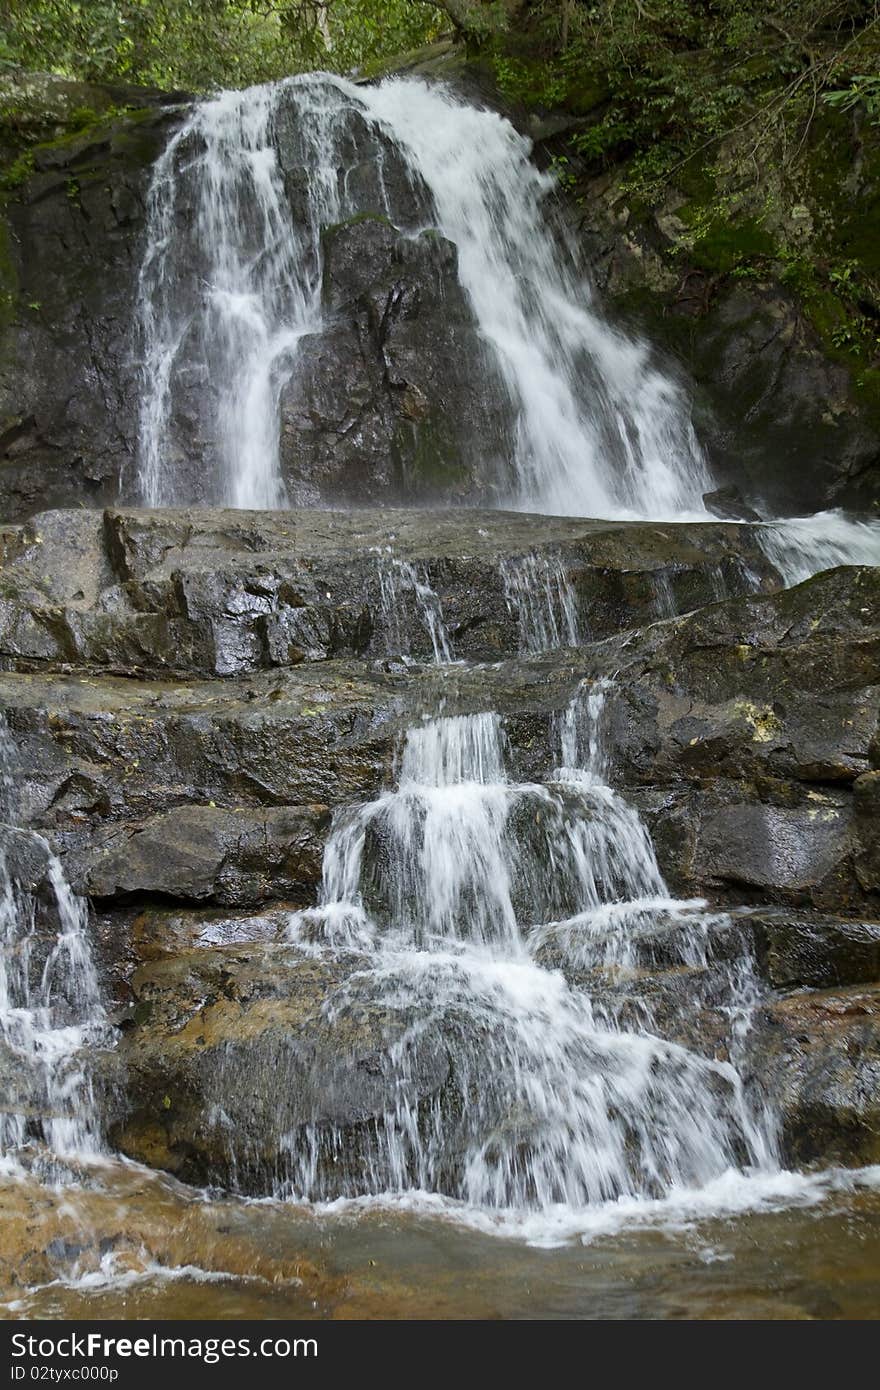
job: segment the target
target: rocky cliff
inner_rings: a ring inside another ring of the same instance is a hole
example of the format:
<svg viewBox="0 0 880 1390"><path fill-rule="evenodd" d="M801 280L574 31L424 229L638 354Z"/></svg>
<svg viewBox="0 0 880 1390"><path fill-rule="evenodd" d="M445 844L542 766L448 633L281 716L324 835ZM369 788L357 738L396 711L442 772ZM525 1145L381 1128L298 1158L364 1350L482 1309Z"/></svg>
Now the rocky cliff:
<svg viewBox="0 0 880 1390"><path fill-rule="evenodd" d="M579 682L616 672L612 711L613 781L650 824L666 881L682 896L704 896L735 914L720 921L705 964L683 969L668 927L645 936L635 980L600 971L586 980L593 994L647 989L668 1033L713 1056L720 1030L712 970L742 949L754 954L769 992L754 1025L749 1056L781 1105L789 1159L877 1160L878 983L880 956L877 818L880 615L877 569L836 569L786 591L745 525L623 526L486 512L146 512L115 510L47 513L4 533L0 704L22 761L22 816L57 847L72 885L90 897L123 1038L112 1065L125 1071L116 1138L128 1152L193 1179L233 1181L255 1191L272 1185L278 1136L308 1124L341 1126L356 1146L359 1127L390 1104L392 1038L379 1002L354 1015L325 1010L358 960L341 957L334 971L283 942L290 909L314 903L332 811L376 795L389 780L402 732L442 700L445 714L496 708L503 721L512 778L540 783L552 775L555 729ZM529 610L513 601L510 574L524 562L542 567L572 596L581 643L528 656ZM414 1075L426 1098L443 1086L451 1064L440 1040L429 1042ZM436 667L425 590L433 590L460 665ZM204 1108L222 1093L235 1142L203 1123ZM274 1078L265 1095L253 1091L255 1074Z"/></svg>

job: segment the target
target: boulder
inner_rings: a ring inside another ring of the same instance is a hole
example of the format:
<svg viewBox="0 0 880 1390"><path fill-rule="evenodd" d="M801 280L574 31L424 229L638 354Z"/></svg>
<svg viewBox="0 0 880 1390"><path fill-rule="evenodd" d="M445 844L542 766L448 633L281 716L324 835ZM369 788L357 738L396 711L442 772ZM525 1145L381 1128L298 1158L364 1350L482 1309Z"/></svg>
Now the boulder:
<svg viewBox="0 0 880 1390"><path fill-rule="evenodd" d="M510 454L509 414L504 391L478 334L472 313L458 281L456 247L432 231L406 236L383 217L363 214L324 232L323 302L327 326L300 344L293 373L281 396L281 465L288 496L297 504L387 502L394 499L464 501L490 500L500 478L499 460Z"/></svg>
<svg viewBox="0 0 880 1390"><path fill-rule="evenodd" d="M136 828L128 826L98 839L90 848L89 864L78 887L99 900L156 894L167 895L181 901L251 904L273 897L310 902L320 878L324 837L330 818L324 807L226 810L212 806L184 806L157 816ZM68 873L74 871L68 859Z"/></svg>
<svg viewBox="0 0 880 1390"><path fill-rule="evenodd" d="M403 1105L416 1106L438 1094L448 1076L449 1064L442 1038L421 1029L409 1040L407 1078L402 1080L390 1056L395 1043L404 1040L412 1021L364 988L347 995L345 984L363 962L307 958L290 946L278 943L183 953L144 966L134 974L134 1023L119 1048L128 1073L129 1104L116 1129L115 1142L130 1156L168 1169L187 1181L223 1183L237 1190L260 1194L297 1186L298 1162L318 1165L311 1182L337 1196L358 1164L372 1128Z"/></svg>
<svg viewBox="0 0 880 1390"><path fill-rule="evenodd" d="M752 1063L781 1115L784 1160L795 1167L807 1163L876 1164L880 1159L880 984L857 984L844 989L800 992L770 1002L762 1012L749 1048Z"/></svg>

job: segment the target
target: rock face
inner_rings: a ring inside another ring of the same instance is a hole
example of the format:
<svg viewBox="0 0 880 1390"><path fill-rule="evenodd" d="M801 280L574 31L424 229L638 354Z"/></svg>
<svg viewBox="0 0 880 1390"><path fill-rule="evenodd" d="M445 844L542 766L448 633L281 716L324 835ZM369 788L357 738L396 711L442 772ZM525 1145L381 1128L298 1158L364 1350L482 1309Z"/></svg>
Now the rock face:
<svg viewBox="0 0 880 1390"><path fill-rule="evenodd" d="M756 1063L783 1109L785 1150L789 1163L877 1164L880 1150L880 991L876 982L841 989L796 992L774 1001L764 1012L753 1047Z"/></svg>
<svg viewBox="0 0 880 1390"><path fill-rule="evenodd" d="M512 767L526 779L543 779L555 760L553 724L581 679L617 672L610 708L615 779L649 820L664 871L678 891L734 902L769 902L864 914L877 901L876 774L871 768L880 703L877 573L839 569L789 590L705 601L759 582L771 587L779 582L746 526L613 526L494 513L146 512L48 513L6 532L0 634L2 704L26 765L21 797L27 821L53 832L75 881L100 898L155 893L243 905L269 896L298 896L318 878L320 809L375 795L386 775L402 730L422 711L436 709L441 687L447 710L498 709L507 725ZM438 623L461 667L433 668ZM526 659L535 624L563 650ZM524 563L532 567L531 608L515 579ZM257 843L265 847L264 869L250 871ZM165 853L180 834L189 848L176 858ZM671 605L695 611L656 621ZM569 600L575 628L563 623L563 599Z"/></svg>
<svg viewBox="0 0 880 1390"><path fill-rule="evenodd" d="M712 1057L725 1055L726 1022L718 1007L724 973L744 953L752 957L768 991L754 1016L741 1066L775 1098L787 1161L867 1160L877 1153L874 1094L878 1030L873 998L880 964L876 805L880 758L880 570L840 568L784 591L749 525L614 525L488 512L374 510L249 513L187 510L153 513L119 508L45 513L2 532L0 705L20 758L20 820L52 841L75 888L95 901L95 935L123 1038L113 1059L129 1076L112 1133L125 1152L196 1181L223 1181L255 1193L297 1182L289 1156L312 1144L320 1166L339 1143L356 1169L397 1095L393 1045L408 1022L362 991L357 957L315 958L284 940L290 910L315 903L331 816L393 784L403 733L425 714L499 712L511 780L547 783L558 760L559 720L578 688L615 673L605 701L611 782L646 819L671 890L734 911L714 928L704 964L685 963L673 922L640 939L633 978L598 968L574 982L627 1017L647 997L662 1033ZM426 1036L408 1071L415 1110L433 1105L451 1080L452 1055L441 1030ZM442 629L456 663L435 665L436 633Z"/></svg>
<svg viewBox="0 0 880 1390"><path fill-rule="evenodd" d="M814 136L814 206L794 206L777 168L764 168L755 178L729 226L716 209L706 224L706 209L719 197L720 187L671 187L661 205L637 205L625 188L626 171L612 170L586 182L571 216L595 278L608 303L685 366L695 389L699 427L719 478L771 514L800 514L832 505L874 509L880 492L880 435L870 345L864 363L857 361L858 311L876 316L869 296L859 302L827 272L847 244L858 247L866 271L875 274L877 163L852 154L853 129L832 131L822 122ZM719 161L736 167L740 157L731 150Z"/></svg>
<svg viewBox="0 0 880 1390"><path fill-rule="evenodd" d="M256 513L212 511L80 511L39 514L27 526L6 529L0 600L0 653L12 669L37 671L80 666L96 671L153 675L237 676L340 656L430 656L433 648L423 589L433 590L458 656L490 660L516 653L530 618L527 599L516 601L516 577L524 564L569 590L578 626L585 636L602 637L656 616L667 616L757 585L773 588L781 582L751 530L721 523L689 526L601 523L479 511L435 513L387 508L373 511Z"/></svg>
<svg viewBox="0 0 880 1390"><path fill-rule="evenodd" d="M645 788L637 799L656 832L666 870L682 890L737 895L858 912L877 900L871 877L873 818L864 808L870 786L869 757L878 718L877 569L831 571L782 594L720 604L620 643L619 704L616 711L615 752L619 774L628 786Z"/></svg>
<svg viewBox="0 0 880 1390"><path fill-rule="evenodd" d="M295 372L281 396L282 471L290 500L308 505L332 499L349 503L384 502L393 497L468 499L489 498L504 476L502 462L512 451L503 391L487 353L478 340L472 313L458 281L456 247L430 230L415 237L404 235L382 216L361 215L324 233L323 307L329 327L299 345Z"/></svg>
<svg viewBox="0 0 880 1390"><path fill-rule="evenodd" d="M300 952L280 943L252 944L180 955L144 966L133 976L136 1026L122 1042L122 1056L129 1068L138 1104L125 1116L116 1140L126 1152L169 1169L190 1182L219 1178L242 1191L264 1191L283 1186L289 1173L288 1156L299 1138L307 1148L307 1130L337 1130L345 1135L350 1160L356 1164L360 1133L400 1102L414 1104L437 1093L448 1076L449 1065L441 1039L423 1034L409 1084L412 1094L401 1096L389 1053L414 1020L389 1016L382 1002L357 995L346 1006L343 985L358 963L337 964L303 958ZM331 998L339 1002L331 1012L324 1007Z"/></svg>
<svg viewBox="0 0 880 1390"><path fill-rule="evenodd" d="M0 511L7 519L28 515L46 506L108 501L131 488L137 421L137 373L133 364L134 301L145 214L145 196L150 167L178 117L172 111L146 107L135 117L95 119L87 129L35 147L25 157L34 170L9 191L0 221L0 279L4 302L0 333Z"/></svg>

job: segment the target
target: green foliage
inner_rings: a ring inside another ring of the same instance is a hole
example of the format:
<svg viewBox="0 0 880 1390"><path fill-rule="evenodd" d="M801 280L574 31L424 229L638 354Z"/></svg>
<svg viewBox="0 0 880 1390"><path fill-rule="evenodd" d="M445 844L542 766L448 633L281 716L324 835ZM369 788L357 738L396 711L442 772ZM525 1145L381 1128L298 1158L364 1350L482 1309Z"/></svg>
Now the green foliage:
<svg viewBox="0 0 880 1390"><path fill-rule="evenodd" d="M880 76L863 74L853 76L847 88L825 92L823 99L825 103L845 112L859 106L864 108L868 121L873 125L880 125Z"/></svg>
<svg viewBox="0 0 880 1390"><path fill-rule="evenodd" d="M785 0L770 6L763 0L534 0L523 5L508 31L484 44L504 94L529 106L565 108L586 122L570 144L586 160L602 162L632 153L631 188L636 195L652 198L671 173L709 150L713 159L727 136L744 128L752 138L752 157L794 165L803 155L809 130L820 108L846 110L861 105L871 122L880 122L880 77L864 75L880 65L880 6L861 0Z"/></svg>
<svg viewBox="0 0 880 1390"><path fill-rule="evenodd" d="M8 193L21 186L34 170L34 159L31 151L27 150L17 156L15 160L0 171L0 193Z"/></svg>
<svg viewBox="0 0 880 1390"><path fill-rule="evenodd" d="M0 67L50 71L86 81L132 83L198 91L250 84L313 68L342 71L432 40L446 19L434 6L407 0L0 0Z"/></svg>

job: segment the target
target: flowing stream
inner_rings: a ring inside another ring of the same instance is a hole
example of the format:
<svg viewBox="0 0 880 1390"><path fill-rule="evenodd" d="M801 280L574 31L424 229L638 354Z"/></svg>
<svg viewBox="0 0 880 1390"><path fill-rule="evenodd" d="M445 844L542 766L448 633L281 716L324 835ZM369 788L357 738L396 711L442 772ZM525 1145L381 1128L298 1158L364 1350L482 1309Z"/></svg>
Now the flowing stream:
<svg viewBox="0 0 880 1390"><path fill-rule="evenodd" d="M729 1061L713 1061L657 1035L651 1009L643 1003L636 1027L600 983L610 971L633 971L658 937L682 966L706 968L709 919L701 904L671 901L643 823L605 781L609 752L603 730L607 686L579 690L558 729L561 765L545 784L512 783L506 774L503 734L497 714L435 718L408 731L395 790L339 815L326 849L321 907L294 915L289 935L309 953L368 953L362 969L329 1008L351 1007L346 991L380 993L385 1007L408 1021L390 1056L400 1099L351 1156L337 1132L314 1128L305 1145L291 1143L279 1190L312 1200L408 1192L444 1194L472 1211L528 1223L529 1232L609 1201L662 1199L675 1190L702 1187L737 1169L768 1175L778 1171L775 1123L758 1098L747 1095L734 1060L759 990L746 952L730 968L717 964L729 1027ZM451 1080L427 1105L414 1101L419 1039L426 1035L444 1040Z"/></svg>
<svg viewBox="0 0 880 1390"><path fill-rule="evenodd" d="M91 1075L94 1050L112 1045L113 1035L103 1007L88 932L88 904L71 891L58 858L41 836L9 826L15 815L14 784L19 768L6 722L0 723L0 770L4 825L0 829L0 1068L2 1072L4 1101L0 1114L0 1167L14 1165L36 1144L40 1161L96 1156L103 1149L103 1116ZM26 867L36 864L35 876L42 881L44 892L21 884L16 858Z"/></svg>

